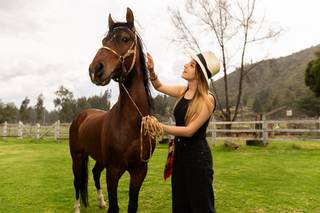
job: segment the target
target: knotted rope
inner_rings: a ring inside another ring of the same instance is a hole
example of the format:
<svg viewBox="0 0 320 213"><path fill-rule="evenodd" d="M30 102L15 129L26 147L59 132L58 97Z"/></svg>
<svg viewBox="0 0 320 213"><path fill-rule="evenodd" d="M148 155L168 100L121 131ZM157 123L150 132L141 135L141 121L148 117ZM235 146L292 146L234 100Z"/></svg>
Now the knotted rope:
<svg viewBox="0 0 320 213"><path fill-rule="evenodd" d="M156 117L148 115L147 116L143 116L143 115L134 101L125 86L124 86L122 82L121 85L124 89L128 95L128 96L132 102L139 113L142 119L140 131L140 160L143 162L148 162L150 159L152 155L152 140L156 141L160 139L164 133L162 126L161 126ZM149 157L146 159L143 158L143 136L148 136L149 138Z"/></svg>

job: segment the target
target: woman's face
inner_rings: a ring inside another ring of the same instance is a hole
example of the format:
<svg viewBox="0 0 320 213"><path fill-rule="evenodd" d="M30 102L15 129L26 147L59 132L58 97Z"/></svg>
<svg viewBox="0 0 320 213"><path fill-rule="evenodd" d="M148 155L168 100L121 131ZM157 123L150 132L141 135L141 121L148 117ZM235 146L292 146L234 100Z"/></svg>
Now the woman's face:
<svg viewBox="0 0 320 213"><path fill-rule="evenodd" d="M196 61L193 59L191 59L190 62L184 65L184 69L182 73L181 77L188 81L195 80L196 78Z"/></svg>

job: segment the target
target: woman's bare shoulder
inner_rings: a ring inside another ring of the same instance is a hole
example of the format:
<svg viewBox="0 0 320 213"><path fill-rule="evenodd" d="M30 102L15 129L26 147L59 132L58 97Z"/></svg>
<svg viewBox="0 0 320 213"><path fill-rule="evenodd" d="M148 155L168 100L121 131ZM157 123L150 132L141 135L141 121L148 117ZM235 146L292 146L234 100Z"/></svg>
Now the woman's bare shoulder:
<svg viewBox="0 0 320 213"><path fill-rule="evenodd" d="M207 106L210 112L211 111L212 111L215 106L215 98L213 94L209 93L207 96L207 100L210 102L207 104Z"/></svg>
<svg viewBox="0 0 320 213"><path fill-rule="evenodd" d="M213 94L211 93L209 93L208 96L209 101L213 104L215 103L215 99Z"/></svg>

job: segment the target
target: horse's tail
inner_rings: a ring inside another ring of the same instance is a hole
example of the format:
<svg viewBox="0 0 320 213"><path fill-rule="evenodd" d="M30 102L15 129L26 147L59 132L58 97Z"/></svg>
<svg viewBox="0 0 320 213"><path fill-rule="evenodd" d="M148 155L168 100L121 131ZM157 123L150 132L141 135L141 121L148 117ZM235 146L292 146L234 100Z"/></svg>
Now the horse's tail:
<svg viewBox="0 0 320 213"><path fill-rule="evenodd" d="M80 175L81 173L79 180L79 187L81 200L85 207L87 207L89 203L88 202L88 160L89 160L87 155L83 160L81 166L81 170Z"/></svg>
<svg viewBox="0 0 320 213"><path fill-rule="evenodd" d="M78 138L79 123L81 122L80 117L79 115L77 118L75 118L70 127L70 136L69 140L70 152L72 156L73 164L74 181L74 185L76 192L76 199L78 199L80 193L80 197L83 205L86 207L89 205L88 200L88 163L89 159L87 154L86 154L84 150L79 143Z"/></svg>

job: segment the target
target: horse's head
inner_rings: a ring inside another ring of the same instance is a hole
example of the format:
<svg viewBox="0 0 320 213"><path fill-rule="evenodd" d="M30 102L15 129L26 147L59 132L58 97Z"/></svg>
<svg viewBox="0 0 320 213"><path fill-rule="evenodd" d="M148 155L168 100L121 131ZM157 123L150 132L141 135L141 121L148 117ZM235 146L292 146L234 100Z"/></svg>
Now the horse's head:
<svg viewBox="0 0 320 213"><path fill-rule="evenodd" d="M106 36L102 41L102 47L98 51L92 62L89 67L89 73L91 80L94 84L102 86L108 84L112 78L117 81L122 81L130 72L133 68L136 60L137 50L137 36L135 31L134 22L134 17L132 12L130 8L127 7L126 22L114 22L110 13L109 16L109 30Z"/></svg>

